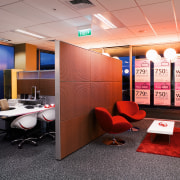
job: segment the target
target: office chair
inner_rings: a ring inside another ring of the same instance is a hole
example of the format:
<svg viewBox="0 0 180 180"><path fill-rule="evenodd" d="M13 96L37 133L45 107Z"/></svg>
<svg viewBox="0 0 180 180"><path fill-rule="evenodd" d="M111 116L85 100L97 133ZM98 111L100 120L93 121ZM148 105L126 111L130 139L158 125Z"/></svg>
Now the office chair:
<svg viewBox="0 0 180 180"><path fill-rule="evenodd" d="M46 122L46 126L47 124L46 128L45 133L44 133L38 138L41 139L46 136L50 136L51 138L55 139L55 131L50 131L50 123L54 121L55 121L55 108L49 108L47 109L42 111L38 113L37 118L38 116L38 120L45 122Z"/></svg>
<svg viewBox="0 0 180 180"><path fill-rule="evenodd" d="M37 145L37 141L36 143L37 138L32 137L28 137L28 134L27 134L30 130L36 126L37 122L37 113L31 113L27 114L20 116L13 120L10 126L11 128L15 128L20 129L25 131L24 136L22 138L16 139L10 142L13 144L17 142L21 142L18 144L18 148L21 149L23 144L27 142L28 142L34 145Z"/></svg>
<svg viewBox="0 0 180 180"><path fill-rule="evenodd" d="M95 110L96 119L98 120L99 124L104 131L111 134L116 134L124 132L132 128L132 126L124 117L117 115L119 116L111 116L111 115L105 108L101 107L96 107ZM122 145L126 142L125 141L118 138L115 138L113 135L113 139L107 140L104 141L104 144L109 145Z"/></svg>
<svg viewBox="0 0 180 180"><path fill-rule="evenodd" d="M119 114L124 117L128 120L131 121L135 121L133 122L141 120L146 117L146 112L143 110L139 110L139 108L138 104L132 101L117 101L116 104L117 109ZM132 130L130 131L138 131L139 128L134 127L130 129Z"/></svg>

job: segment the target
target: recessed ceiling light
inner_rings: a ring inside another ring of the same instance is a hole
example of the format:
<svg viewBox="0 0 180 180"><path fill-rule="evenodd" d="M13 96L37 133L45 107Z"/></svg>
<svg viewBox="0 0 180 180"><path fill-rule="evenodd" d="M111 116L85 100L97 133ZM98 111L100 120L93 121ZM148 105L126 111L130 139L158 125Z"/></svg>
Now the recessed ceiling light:
<svg viewBox="0 0 180 180"><path fill-rule="evenodd" d="M145 30L140 30L137 32L142 33L148 32Z"/></svg>
<svg viewBox="0 0 180 180"><path fill-rule="evenodd" d="M94 16L104 23L109 27L103 29L117 28L117 26L116 26L103 16L104 15L98 14L94 14Z"/></svg>
<svg viewBox="0 0 180 180"><path fill-rule="evenodd" d="M14 30L17 32L18 32L28 35L42 39L46 37L39 35L23 30L19 29Z"/></svg>

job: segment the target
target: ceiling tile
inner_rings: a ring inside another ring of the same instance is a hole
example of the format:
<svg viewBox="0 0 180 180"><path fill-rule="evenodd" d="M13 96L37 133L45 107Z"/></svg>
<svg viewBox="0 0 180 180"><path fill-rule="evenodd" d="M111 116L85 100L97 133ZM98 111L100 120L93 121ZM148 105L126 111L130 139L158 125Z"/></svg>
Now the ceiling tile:
<svg viewBox="0 0 180 180"><path fill-rule="evenodd" d="M28 32L36 33L43 36L48 37L52 37L57 36L62 34L58 31L58 28L51 28L53 27L49 24L41 24L39 25L38 25L30 27L25 28L25 30L30 31Z"/></svg>
<svg viewBox="0 0 180 180"><path fill-rule="evenodd" d="M178 22L179 20L180 22L180 10L179 12L180 5L180 1L178 0L174 0L175 10Z"/></svg>
<svg viewBox="0 0 180 180"><path fill-rule="evenodd" d="M114 15L125 25L129 27L130 26L142 25L147 24L147 23L144 17L140 11L139 8L129 8L131 9L127 9L116 11L111 12L114 14L112 15Z"/></svg>
<svg viewBox="0 0 180 180"><path fill-rule="evenodd" d="M22 17L27 19L28 20L33 21L35 23L44 23L52 21L59 20L56 18L51 16L44 12L43 14L43 12L24 3L20 2L19 3L11 4L3 7L1 8L7 11L14 14L14 15Z"/></svg>
<svg viewBox="0 0 180 180"><path fill-rule="evenodd" d="M33 7L45 12L48 14L53 16L61 20L63 20L71 18L78 17L80 13L76 12L70 8L65 5L61 2L57 0L51 0L47 1L43 0L24 0L25 3L30 5L33 6Z"/></svg>
<svg viewBox="0 0 180 180"><path fill-rule="evenodd" d="M80 26L91 25L91 21L90 21L84 17L76 17L78 18L68 19L70 20L65 20L65 22L69 23L71 25L76 27Z"/></svg>
<svg viewBox="0 0 180 180"><path fill-rule="evenodd" d="M162 23L152 24L153 27L158 35L165 34L170 34L177 33L176 28L175 22L166 22Z"/></svg>
<svg viewBox="0 0 180 180"><path fill-rule="evenodd" d="M57 37L65 37L63 38L67 37L71 34L77 33L78 35L78 32L77 28L72 26L69 24L63 21L59 21L55 22L43 24L38 25L25 28L25 29L30 31L36 33L43 35L50 38Z"/></svg>
<svg viewBox="0 0 180 180"><path fill-rule="evenodd" d="M170 21L174 20L174 18L171 2L169 1L167 2L161 3L149 5L147 6L141 6L142 10L143 8L144 13L150 22L150 23L154 23Z"/></svg>
<svg viewBox="0 0 180 180"><path fill-rule="evenodd" d="M25 18L18 16L12 14L5 11L1 9L0 10L0 23L1 21L0 32L8 31L13 30L15 30L17 28L23 28L24 26L33 25L33 22L30 21L25 19Z"/></svg>
<svg viewBox="0 0 180 180"><path fill-rule="evenodd" d="M135 4L134 0L99 0L97 1L101 3L99 4L102 4L106 9L110 11L124 9L134 7L136 7L136 2Z"/></svg>
<svg viewBox="0 0 180 180"><path fill-rule="evenodd" d="M148 5L158 3L170 1L172 0L136 0L139 5Z"/></svg>
<svg viewBox="0 0 180 180"><path fill-rule="evenodd" d="M134 33L133 33L126 28L119 28L115 29L111 29L107 30L112 40L113 39L118 38L122 38L126 37L127 38L134 37L135 36Z"/></svg>
<svg viewBox="0 0 180 180"><path fill-rule="evenodd" d="M127 28L135 34L135 35L140 37L143 36L153 36L154 34L154 33L150 27L149 25L142 25L138 26L135 26Z"/></svg>
<svg viewBox="0 0 180 180"><path fill-rule="evenodd" d="M1 0L0 2L0 6L2 6L6 5L20 1L21 0Z"/></svg>

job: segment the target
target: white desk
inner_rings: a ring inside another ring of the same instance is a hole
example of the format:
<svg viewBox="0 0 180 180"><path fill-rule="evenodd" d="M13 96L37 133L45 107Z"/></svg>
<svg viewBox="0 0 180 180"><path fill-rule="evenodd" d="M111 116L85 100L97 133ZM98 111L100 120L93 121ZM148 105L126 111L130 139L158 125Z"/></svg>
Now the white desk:
<svg viewBox="0 0 180 180"><path fill-rule="evenodd" d="M35 107L32 109L28 109L24 107L26 106L18 106L16 107L12 107L16 109L11 110L1 111L0 112L0 118L1 116L5 117L9 117L18 116L29 113L33 113L42 111L48 108L44 108L44 106L42 107Z"/></svg>

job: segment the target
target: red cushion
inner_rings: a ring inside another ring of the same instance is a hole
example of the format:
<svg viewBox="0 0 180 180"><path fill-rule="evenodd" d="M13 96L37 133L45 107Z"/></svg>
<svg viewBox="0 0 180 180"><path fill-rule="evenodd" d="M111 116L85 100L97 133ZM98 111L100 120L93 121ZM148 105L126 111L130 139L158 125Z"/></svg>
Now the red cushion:
<svg viewBox="0 0 180 180"><path fill-rule="evenodd" d="M120 116L111 116L111 115L105 108L101 107L96 107L95 110L96 119L97 119L100 125L103 130L109 133L120 133L126 131L132 127L132 126L124 117Z"/></svg>
<svg viewBox="0 0 180 180"><path fill-rule="evenodd" d="M98 120L100 125L103 130L107 132L107 131L111 131L113 125L112 123L112 119L111 115L105 108L101 107L96 107L95 110L96 119Z"/></svg>
<svg viewBox="0 0 180 180"><path fill-rule="evenodd" d="M119 113L129 114L132 115L136 113L139 109L139 106L135 103L131 101L119 101L115 104L117 105L117 110L118 108Z"/></svg>
<svg viewBox="0 0 180 180"><path fill-rule="evenodd" d="M129 130L131 127L132 129L132 126L124 117L120 116L114 116L112 117L113 121L113 126L110 132L108 133L119 133Z"/></svg>
<svg viewBox="0 0 180 180"><path fill-rule="evenodd" d="M117 103L116 101L117 109L120 115L122 115L127 118L129 119L127 120L140 120L144 118L145 118L146 114L147 113L143 110L139 110L139 108L138 104L134 103L136 102L130 101L118 101Z"/></svg>

